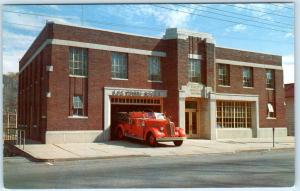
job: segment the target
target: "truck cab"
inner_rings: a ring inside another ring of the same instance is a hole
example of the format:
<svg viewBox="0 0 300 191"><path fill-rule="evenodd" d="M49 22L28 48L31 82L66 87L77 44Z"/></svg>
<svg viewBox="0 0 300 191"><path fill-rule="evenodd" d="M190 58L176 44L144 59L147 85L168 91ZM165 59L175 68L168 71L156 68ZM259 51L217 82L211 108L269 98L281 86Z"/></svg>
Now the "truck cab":
<svg viewBox="0 0 300 191"><path fill-rule="evenodd" d="M182 145L184 139L186 139L186 135L184 129L179 127L175 127L175 124L167 117L163 113L155 112L119 112L118 115L118 121L117 125L115 129L116 137L120 140L125 138L123 137L128 137L141 140L147 143L151 146L156 146L158 142L174 142L175 146L179 146Z"/></svg>

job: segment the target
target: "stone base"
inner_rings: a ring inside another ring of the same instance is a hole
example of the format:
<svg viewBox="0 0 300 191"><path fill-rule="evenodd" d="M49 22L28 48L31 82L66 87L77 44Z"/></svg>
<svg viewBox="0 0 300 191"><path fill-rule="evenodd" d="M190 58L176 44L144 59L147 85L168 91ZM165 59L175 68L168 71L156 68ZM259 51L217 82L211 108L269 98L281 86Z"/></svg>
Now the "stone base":
<svg viewBox="0 0 300 191"><path fill-rule="evenodd" d="M83 130L81 131L46 131L46 139L45 143L47 144L51 144L70 143L86 143L99 142L104 140L103 137L103 131L101 130Z"/></svg>
<svg viewBox="0 0 300 191"><path fill-rule="evenodd" d="M258 138L272 138L273 136L272 128L259 128L258 131ZM277 137L286 137L287 135L287 128L285 127L277 127L279 128L275 128L274 136Z"/></svg>
<svg viewBox="0 0 300 191"><path fill-rule="evenodd" d="M227 139L244 138L251 138L253 137L253 133L251 128L218 128L216 134L217 139Z"/></svg>

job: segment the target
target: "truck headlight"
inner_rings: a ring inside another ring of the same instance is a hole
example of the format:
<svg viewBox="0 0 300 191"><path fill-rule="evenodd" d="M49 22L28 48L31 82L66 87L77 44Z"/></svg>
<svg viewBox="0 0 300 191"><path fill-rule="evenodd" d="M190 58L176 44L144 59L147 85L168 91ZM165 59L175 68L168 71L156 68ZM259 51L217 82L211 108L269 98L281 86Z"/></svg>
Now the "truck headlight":
<svg viewBox="0 0 300 191"><path fill-rule="evenodd" d="M159 131L160 129L160 131L164 131L164 127L160 127Z"/></svg>

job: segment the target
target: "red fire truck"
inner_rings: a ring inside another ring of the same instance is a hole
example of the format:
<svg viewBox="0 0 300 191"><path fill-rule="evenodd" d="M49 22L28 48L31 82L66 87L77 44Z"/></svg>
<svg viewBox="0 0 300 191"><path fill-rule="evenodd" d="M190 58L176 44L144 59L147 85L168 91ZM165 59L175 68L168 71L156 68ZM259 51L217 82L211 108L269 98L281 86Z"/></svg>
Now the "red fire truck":
<svg viewBox="0 0 300 191"><path fill-rule="evenodd" d="M118 122L115 131L117 139L121 140L125 137L128 137L141 140L147 143L151 146L156 146L158 142L168 142L173 141L176 147L182 145L183 141L186 137L184 129L179 127L175 127L174 123L167 117L163 113L155 112L118 112Z"/></svg>

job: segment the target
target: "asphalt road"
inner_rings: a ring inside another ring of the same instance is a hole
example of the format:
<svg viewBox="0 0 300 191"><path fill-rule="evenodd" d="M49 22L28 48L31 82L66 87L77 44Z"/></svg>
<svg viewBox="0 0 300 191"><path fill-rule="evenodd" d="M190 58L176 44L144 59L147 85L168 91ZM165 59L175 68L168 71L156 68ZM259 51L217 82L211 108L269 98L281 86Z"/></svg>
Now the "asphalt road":
<svg viewBox="0 0 300 191"><path fill-rule="evenodd" d="M10 157L4 158L4 186L7 188L150 188L162 188L220 187L282 187L293 186L294 182L294 151L288 150L283 151L253 152L246 152L234 154L212 155L198 155L158 157L143 157L89 160L56 162L52 163L39 163L31 162L21 157Z"/></svg>

